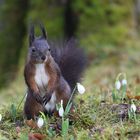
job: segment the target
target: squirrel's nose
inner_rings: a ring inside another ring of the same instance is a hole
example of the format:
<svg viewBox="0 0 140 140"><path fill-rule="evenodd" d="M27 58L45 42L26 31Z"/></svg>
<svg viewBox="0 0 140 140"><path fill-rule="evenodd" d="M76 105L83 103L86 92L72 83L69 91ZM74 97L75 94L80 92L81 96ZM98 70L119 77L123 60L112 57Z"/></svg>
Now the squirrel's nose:
<svg viewBox="0 0 140 140"><path fill-rule="evenodd" d="M41 59L44 61L46 58L46 56L42 56Z"/></svg>

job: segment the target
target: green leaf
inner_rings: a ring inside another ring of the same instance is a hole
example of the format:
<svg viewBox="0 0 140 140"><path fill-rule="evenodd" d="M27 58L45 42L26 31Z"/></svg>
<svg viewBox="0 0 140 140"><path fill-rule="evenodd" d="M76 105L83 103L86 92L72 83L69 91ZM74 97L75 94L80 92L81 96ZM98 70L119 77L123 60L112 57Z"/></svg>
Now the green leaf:
<svg viewBox="0 0 140 140"><path fill-rule="evenodd" d="M58 111L60 107L60 105L58 104L56 104L56 110Z"/></svg>
<svg viewBox="0 0 140 140"><path fill-rule="evenodd" d="M116 101L116 97L115 90L112 91L112 97L114 103Z"/></svg>
<svg viewBox="0 0 140 140"><path fill-rule="evenodd" d="M71 108L72 104L72 101L71 103L67 105L65 110L64 115L67 116Z"/></svg>
<svg viewBox="0 0 140 140"><path fill-rule="evenodd" d="M28 140L28 134L23 133L23 134L20 135L20 140Z"/></svg>
<svg viewBox="0 0 140 140"><path fill-rule="evenodd" d="M130 119L131 118L130 109L128 109L128 118Z"/></svg>
<svg viewBox="0 0 140 140"><path fill-rule="evenodd" d="M16 107L13 103L10 108L10 111L13 122L14 120L15 122L17 113Z"/></svg>
<svg viewBox="0 0 140 140"><path fill-rule="evenodd" d="M40 111L41 116L43 119L43 121L44 119L46 123L47 121L47 119L44 113Z"/></svg>
<svg viewBox="0 0 140 140"><path fill-rule="evenodd" d="M73 135L71 135L70 138L70 140L75 140Z"/></svg>
<svg viewBox="0 0 140 140"><path fill-rule="evenodd" d="M62 136L65 137L67 136L69 127L69 119L67 118L66 120L62 119Z"/></svg>
<svg viewBox="0 0 140 140"><path fill-rule="evenodd" d="M47 131L48 136L52 138L52 137L56 135L56 132L51 128L50 127Z"/></svg>
<svg viewBox="0 0 140 140"><path fill-rule="evenodd" d="M123 85L122 90L122 101L124 99L126 95L126 91L127 87L126 85Z"/></svg>

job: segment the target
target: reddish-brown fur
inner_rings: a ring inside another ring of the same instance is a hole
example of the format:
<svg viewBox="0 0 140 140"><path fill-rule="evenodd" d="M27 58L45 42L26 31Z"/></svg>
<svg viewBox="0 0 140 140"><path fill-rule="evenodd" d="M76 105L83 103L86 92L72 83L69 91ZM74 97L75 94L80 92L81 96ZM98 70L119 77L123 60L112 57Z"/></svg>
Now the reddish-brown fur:
<svg viewBox="0 0 140 140"><path fill-rule="evenodd" d="M50 78L46 87L47 88L46 97L51 96L51 95L55 90L57 100L56 103L60 103L60 102L63 98L64 104L64 108L65 108L68 101L70 97L70 92L69 87L67 83L63 78L61 75L61 74L60 70L58 66L55 62L51 55L50 55L45 63L45 69L48 74ZM39 89L36 83L34 78L35 74L35 64L30 60L28 60L26 65L25 68L24 74L26 83L29 89L27 97L24 108L25 114L27 117L27 119L33 118L38 115L40 111L44 112L44 108L42 104L37 102L34 96L40 96L41 99L41 97L39 91Z"/></svg>

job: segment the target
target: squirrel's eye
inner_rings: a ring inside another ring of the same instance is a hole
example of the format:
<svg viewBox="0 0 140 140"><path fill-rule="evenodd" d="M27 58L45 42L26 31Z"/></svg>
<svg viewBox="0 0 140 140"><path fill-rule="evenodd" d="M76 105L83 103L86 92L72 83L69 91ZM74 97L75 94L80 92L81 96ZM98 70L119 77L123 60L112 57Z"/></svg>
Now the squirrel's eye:
<svg viewBox="0 0 140 140"><path fill-rule="evenodd" d="M33 47L32 52L35 52L35 49Z"/></svg>
<svg viewBox="0 0 140 140"><path fill-rule="evenodd" d="M49 51L51 51L50 47L48 50Z"/></svg>

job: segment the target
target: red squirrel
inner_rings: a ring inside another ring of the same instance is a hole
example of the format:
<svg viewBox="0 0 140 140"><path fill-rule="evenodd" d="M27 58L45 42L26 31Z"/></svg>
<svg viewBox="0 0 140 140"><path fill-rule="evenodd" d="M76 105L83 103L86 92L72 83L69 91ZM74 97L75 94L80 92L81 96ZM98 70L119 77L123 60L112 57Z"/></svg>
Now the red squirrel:
<svg viewBox="0 0 140 140"><path fill-rule="evenodd" d="M56 111L56 104L60 103L61 100L63 100L64 109L65 108L67 104L73 90L76 84L80 79L82 73L85 68L86 64L86 58L84 53L82 49L76 47L74 42L73 40L69 41L65 47L58 47L50 46L48 43L45 29L41 24L40 26L40 30L41 28L42 35L38 37L35 36L34 30L34 26L33 25L30 29L29 36L29 46L27 60L24 71L25 82L26 82L28 88L27 95L24 107L24 112L27 119L35 119L35 117L39 115L40 111L50 113L50 114Z"/></svg>

